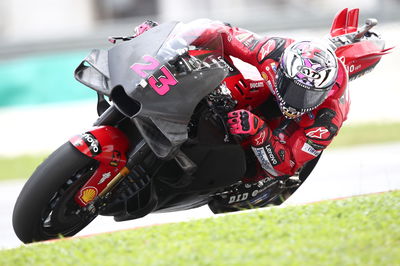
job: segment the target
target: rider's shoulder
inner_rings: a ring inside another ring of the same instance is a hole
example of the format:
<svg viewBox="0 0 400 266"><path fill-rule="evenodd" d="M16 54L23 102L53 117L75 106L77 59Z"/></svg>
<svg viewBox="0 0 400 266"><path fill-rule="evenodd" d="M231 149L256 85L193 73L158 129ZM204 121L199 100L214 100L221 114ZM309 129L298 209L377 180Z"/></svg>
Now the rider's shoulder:
<svg viewBox="0 0 400 266"><path fill-rule="evenodd" d="M277 62L279 61L284 49L294 41L293 39L281 37L272 37L264 36L260 42L261 44L259 49L258 50L257 57L258 63L262 64L264 62L269 59L271 59Z"/></svg>

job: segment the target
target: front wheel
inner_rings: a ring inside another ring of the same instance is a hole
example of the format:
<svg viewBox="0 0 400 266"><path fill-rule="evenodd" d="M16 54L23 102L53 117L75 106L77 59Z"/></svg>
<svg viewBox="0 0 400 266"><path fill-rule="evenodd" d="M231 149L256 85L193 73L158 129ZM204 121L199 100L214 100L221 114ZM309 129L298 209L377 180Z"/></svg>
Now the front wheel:
<svg viewBox="0 0 400 266"><path fill-rule="evenodd" d="M67 142L55 151L37 168L24 186L15 204L13 215L13 224L14 230L19 239L25 243L53 239L62 236L72 236L81 230L95 218L98 214L89 214L83 211L81 207L75 202L74 197L80 187L84 184L97 168L96 161L84 155Z"/></svg>

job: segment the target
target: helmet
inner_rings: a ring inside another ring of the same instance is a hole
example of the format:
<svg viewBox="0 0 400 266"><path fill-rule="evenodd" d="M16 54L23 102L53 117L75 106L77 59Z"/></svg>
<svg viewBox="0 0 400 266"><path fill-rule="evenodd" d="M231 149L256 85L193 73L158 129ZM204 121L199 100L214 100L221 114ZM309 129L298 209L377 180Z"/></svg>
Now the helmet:
<svg viewBox="0 0 400 266"><path fill-rule="evenodd" d="M287 118L292 119L296 118L318 107L327 97L329 92L333 86L337 77L338 69L338 64L336 55L330 48L321 44L309 41L301 41L293 43L286 48L282 55L277 73L277 78L274 90L277 101L282 112Z"/></svg>

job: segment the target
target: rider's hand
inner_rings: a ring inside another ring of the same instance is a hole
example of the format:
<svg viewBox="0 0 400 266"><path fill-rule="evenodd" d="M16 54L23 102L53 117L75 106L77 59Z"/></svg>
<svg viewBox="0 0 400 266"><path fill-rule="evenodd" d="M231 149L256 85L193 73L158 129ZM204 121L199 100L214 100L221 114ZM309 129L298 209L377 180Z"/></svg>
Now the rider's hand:
<svg viewBox="0 0 400 266"><path fill-rule="evenodd" d="M246 110L241 109L228 113L228 123L231 134L242 135L248 135L252 136L255 135L263 129L265 124L264 121L257 116Z"/></svg>
<svg viewBox="0 0 400 266"><path fill-rule="evenodd" d="M154 21L148 20L146 20L146 21L136 27L135 26L134 32L134 36L136 37L142 34L148 30L156 26L158 26L158 23Z"/></svg>

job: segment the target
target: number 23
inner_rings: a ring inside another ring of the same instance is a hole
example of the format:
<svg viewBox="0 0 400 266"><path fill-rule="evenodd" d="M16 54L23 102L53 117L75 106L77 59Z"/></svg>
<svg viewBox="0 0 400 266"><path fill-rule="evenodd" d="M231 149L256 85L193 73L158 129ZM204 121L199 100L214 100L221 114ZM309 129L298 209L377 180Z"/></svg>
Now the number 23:
<svg viewBox="0 0 400 266"><path fill-rule="evenodd" d="M160 67L160 71L164 74L157 78L152 75L148 77L148 81L151 87L160 95L164 95L170 90L170 86L175 86L178 82L172 74L168 68L167 69L164 65ZM143 78L145 78L149 75L144 70L156 70L160 65L159 61L153 57L148 55L146 55L142 58L149 63L135 63L130 67L132 70Z"/></svg>

